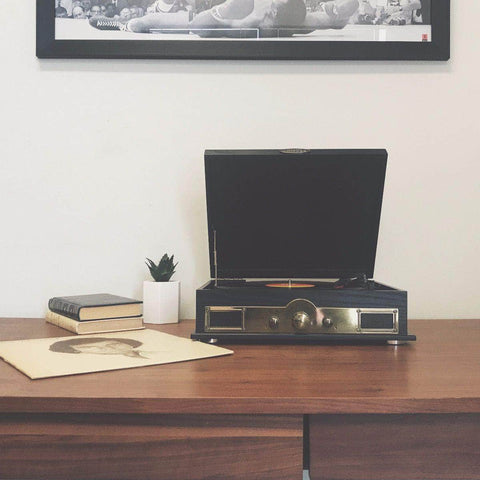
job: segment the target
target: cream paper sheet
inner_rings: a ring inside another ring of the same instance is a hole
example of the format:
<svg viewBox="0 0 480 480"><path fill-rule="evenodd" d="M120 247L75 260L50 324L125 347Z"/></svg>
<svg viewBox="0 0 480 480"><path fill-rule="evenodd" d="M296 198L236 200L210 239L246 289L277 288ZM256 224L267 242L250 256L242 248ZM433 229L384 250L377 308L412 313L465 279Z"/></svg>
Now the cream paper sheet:
<svg viewBox="0 0 480 480"><path fill-rule="evenodd" d="M154 330L147 329L140 331L133 331L52 338L11 341L0 342L0 357L32 379L36 379L147 366L201 359L232 354L231 350L159 332Z"/></svg>

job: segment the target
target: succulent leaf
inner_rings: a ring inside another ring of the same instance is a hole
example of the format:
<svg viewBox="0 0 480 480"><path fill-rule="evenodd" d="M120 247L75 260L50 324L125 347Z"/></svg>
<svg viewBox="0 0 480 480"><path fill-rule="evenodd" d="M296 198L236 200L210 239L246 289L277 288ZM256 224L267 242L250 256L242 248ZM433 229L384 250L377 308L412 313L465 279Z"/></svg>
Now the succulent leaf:
<svg viewBox="0 0 480 480"><path fill-rule="evenodd" d="M153 278L157 282L168 282L175 272L175 269L178 264L178 262L174 264L174 254L170 257L165 253L158 263L158 265L150 259L146 257L146 264Z"/></svg>

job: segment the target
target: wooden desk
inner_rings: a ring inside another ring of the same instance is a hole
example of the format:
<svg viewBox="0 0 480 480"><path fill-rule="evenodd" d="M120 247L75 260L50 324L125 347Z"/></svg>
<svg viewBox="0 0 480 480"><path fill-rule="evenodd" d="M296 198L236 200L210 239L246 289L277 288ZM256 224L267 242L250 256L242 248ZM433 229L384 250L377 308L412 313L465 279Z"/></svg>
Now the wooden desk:
<svg viewBox="0 0 480 480"><path fill-rule="evenodd" d="M109 479L181 480L194 479L301 479L304 419L311 480L450 479L480 479L480 321L424 321L411 321L408 328L419 337L417 342L406 346L232 346L233 356L153 367L32 381L4 362L0 362L0 479ZM2 319L0 323L0 340L65 336L67 332L37 319ZM186 336L193 330L193 321L158 328L165 332Z"/></svg>

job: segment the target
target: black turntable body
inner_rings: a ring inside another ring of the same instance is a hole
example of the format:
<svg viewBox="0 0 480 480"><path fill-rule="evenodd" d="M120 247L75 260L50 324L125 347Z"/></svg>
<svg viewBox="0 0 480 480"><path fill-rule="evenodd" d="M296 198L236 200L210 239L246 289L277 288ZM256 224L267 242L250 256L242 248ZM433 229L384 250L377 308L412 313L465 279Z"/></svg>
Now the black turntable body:
<svg viewBox="0 0 480 480"><path fill-rule="evenodd" d="M241 150L237 151L205 151L205 161L211 280L196 291L196 328L193 339L215 343L402 343L415 340L415 336L407 333L407 292L373 281L373 275L387 158L386 150Z"/></svg>

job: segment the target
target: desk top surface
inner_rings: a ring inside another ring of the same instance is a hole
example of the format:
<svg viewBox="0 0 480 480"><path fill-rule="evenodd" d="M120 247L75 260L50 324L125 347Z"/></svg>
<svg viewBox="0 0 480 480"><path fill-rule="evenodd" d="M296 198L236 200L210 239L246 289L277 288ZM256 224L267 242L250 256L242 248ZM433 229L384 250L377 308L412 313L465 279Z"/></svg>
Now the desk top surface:
<svg viewBox="0 0 480 480"><path fill-rule="evenodd" d="M417 342L403 346L276 345L272 346L236 345L230 347L235 353L231 356L173 364L39 380L33 381L0 359L0 412L105 413L230 413L275 414L352 413L441 413L480 412L480 320L419 320L409 322L409 330L417 336ZM67 336L69 332L48 324L42 319L0 319L0 340ZM188 337L194 328L193 321L182 321L179 325L147 326L172 334Z"/></svg>

